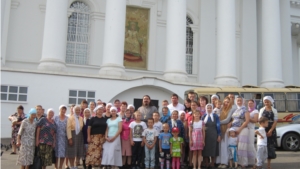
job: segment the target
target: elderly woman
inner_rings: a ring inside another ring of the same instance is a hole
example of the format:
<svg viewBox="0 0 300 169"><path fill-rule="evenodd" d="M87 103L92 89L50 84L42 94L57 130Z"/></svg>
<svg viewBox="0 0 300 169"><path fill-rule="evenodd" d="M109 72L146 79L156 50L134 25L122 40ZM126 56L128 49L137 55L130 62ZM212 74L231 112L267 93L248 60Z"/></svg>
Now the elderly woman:
<svg viewBox="0 0 300 169"><path fill-rule="evenodd" d="M12 136L11 143L13 150L11 153L12 155L16 154L16 145L19 129L22 122L25 118L24 109L22 105L21 105L17 107L17 112L14 114L8 117L12 124Z"/></svg>
<svg viewBox="0 0 300 169"><path fill-rule="evenodd" d="M216 105L217 103L215 102L219 100L219 97L218 96L214 94L214 95L211 96L211 104L212 104L214 108L218 106Z"/></svg>
<svg viewBox="0 0 300 169"><path fill-rule="evenodd" d="M221 140L219 146L219 155L217 158L216 163L220 163L219 168L227 168L228 160L228 151L227 153L228 146L227 142L228 136L227 128L232 118L232 115L235 110L232 106L231 102L229 97L225 97L223 101L223 104L221 109L220 120L221 128Z"/></svg>
<svg viewBox="0 0 300 169"><path fill-rule="evenodd" d="M73 110L74 110L74 115L69 117L67 123L67 134L68 144L66 153L66 157L69 159L70 163L71 169L75 169L77 167L74 167L74 162L75 158L79 159L83 157L83 136L82 131L83 123L83 119L80 115L81 111L81 107L79 106L75 106Z"/></svg>
<svg viewBox="0 0 300 169"><path fill-rule="evenodd" d="M111 114L110 109L112 107L112 103L107 103L105 107L106 110L104 114L102 115L106 118L111 118Z"/></svg>
<svg viewBox="0 0 300 169"><path fill-rule="evenodd" d="M66 129L68 117L65 115L67 110L67 108L65 105L61 105L59 108L59 116L54 117L54 121L57 127L56 140L56 144L55 151L56 159L55 168L60 169L62 169L62 167L64 163L66 151L67 143L67 138ZM59 167L58 164L58 162L59 163ZM59 162L60 161L60 164Z"/></svg>
<svg viewBox="0 0 300 169"><path fill-rule="evenodd" d="M105 141L105 134L107 126L106 122L107 118L103 116L103 110L104 110L103 106L97 106L95 109L96 116L90 119L88 124L87 141L89 143L88 148L86 159L86 163L89 167L90 168L101 165L103 145Z"/></svg>
<svg viewBox="0 0 300 169"><path fill-rule="evenodd" d="M31 165L33 164L35 145L35 136L36 124L34 120L37 112L36 109L32 108L29 112L28 114L28 118L22 121L18 134L17 141L17 146L19 146L21 145L18 158L17 160L17 164L21 165L21 169L29 169L29 165Z"/></svg>
<svg viewBox="0 0 300 169"><path fill-rule="evenodd" d="M255 100L251 99L248 102L248 110L250 113L250 119L248 124L249 134L249 146L248 150L253 151L249 153L252 155L250 156L254 155L254 157L256 156L256 151L254 143L255 137L255 133L254 135L255 129L255 125L258 121L258 110L254 107L256 107L256 103ZM248 159L248 163L251 164L255 164L255 158L250 157L252 158Z"/></svg>
<svg viewBox="0 0 300 169"><path fill-rule="evenodd" d="M272 97L270 96L266 96L263 98L263 102L265 106L266 107L261 108L259 114L258 118L263 117L264 117L268 118L269 122L269 123L268 127L265 128L267 135L268 156L268 169L271 169L271 159L275 159L274 158L269 155L276 152L275 151L271 152L268 150L274 150L274 147L277 145L276 140L277 139L276 128L278 118L278 114L276 109L273 107L274 101Z"/></svg>
<svg viewBox="0 0 300 169"><path fill-rule="evenodd" d="M110 110L112 117L107 120L107 126L105 134L106 141L104 145L103 146L103 152L102 165L111 165L113 169L117 169L118 167L116 166L122 166L122 158L121 149L120 134L122 130L122 119L119 117L117 117L117 108L115 107L111 107Z"/></svg>
<svg viewBox="0 0 300 169"><path fill-rule="evenodd" d="M250 115L248 111L244 105L244 99L240 96L238 96L235 101L237 109L235 111L232 115L232 117L233 121L228 124L228 128L232 127L233 128L235 129L236 133L238 136L238 149L237 153L238 157L238 164L241 165L241 168L245 168L249 164L249 160L250 161L254 162L255 154L249 154L253 152L248 149L249 145L249 135L248 124L250 120Z"/></svg>
<svg viewBox="0 0 300 169"><path fill-rule="evenodd" d="M211 104L207 104L206 107L206 113L202 118L203 122L204 120L205 128L205 144L204 148L202 152L204 158L204 162L207 168L210 167L214 167L215 161L217 156L219 156L219 146L218 146L221 139L220 122L219 118L217 114L213 113L213 105ZM211 162L212 163L208 164L209 160L210 157L211 158Z"/></svg>
<svg viewBox="0 0 300 169"><path fill-rule="evenodd" d="M48 109L46 118L41 118L39 122L38 120L37 126L36 137L36 145L39 149L38 154L40 156L42 163L43 169L46 169L46 166L51 166L52 164L52 153L53 149L55 146L56 135L57 127L53 119L54 114L54 110L52 109Z"/></svg>

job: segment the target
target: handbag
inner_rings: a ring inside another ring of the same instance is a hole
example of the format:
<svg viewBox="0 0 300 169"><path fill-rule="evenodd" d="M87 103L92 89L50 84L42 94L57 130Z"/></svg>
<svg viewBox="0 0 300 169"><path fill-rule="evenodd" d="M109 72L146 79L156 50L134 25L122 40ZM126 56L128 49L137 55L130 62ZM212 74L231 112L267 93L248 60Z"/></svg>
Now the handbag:
<svg viewBox="0 0 300 169"><path fill-rule="evenodd" d="M52 154L52 163L55 164L56 162L56 156L55 149L53 147Z"/></svg>
<svg viewBox="0 0 300 169"><path fill-rule="evenodd" d="M273 145L269 145L267 146L268 154L268 159L275 159L277 156L275 151L275 147Z"/></svg>
<svg viewBox="0 0 300 169"><path fill-rule="evenodd" d="M30 165L29 169L42 169L42 162L40 156L38 154L39 149L37 146L35 149L35 153L33 163L34 164Z"/></svg>

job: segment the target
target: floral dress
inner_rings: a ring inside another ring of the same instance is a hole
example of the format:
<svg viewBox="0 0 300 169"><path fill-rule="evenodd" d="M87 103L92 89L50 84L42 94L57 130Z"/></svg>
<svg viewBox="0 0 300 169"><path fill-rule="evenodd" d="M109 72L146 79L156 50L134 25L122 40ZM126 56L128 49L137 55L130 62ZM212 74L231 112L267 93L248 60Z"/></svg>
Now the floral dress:
<svg viewBox="0 0 300 169"><path fill-rule="evenodd" d="M18 158L17 160L17 164L24 166L27 166L33 164L34 155L35 147L35 138L36 122L30 123L29 119L26 119L22 121L19 132L18 133L21 137L21 145Z"/></svg>
<svg viewBox="0 0 300 169"><path fill-rule="evenodd" d="M57 130L56 137L56 141L55 154L57 158L64 158L66 154L67 140L67 135L66 130L68 117L66 115L63 121L61 121L59 116L56 116L54 119L55 125L56 123Z"/></svg>
<svg viewBox="0 0 300 169"><path fill-rule="evenodd" d="M11 144L16 144L19 130L20 129L20 125L13 125L12 128L12 137ZM16 114L11 115L12 119L11 122L13 123L17 121L18 122L20 122L24 120L25 118L25 114L23 113L20 115L17 114L19 113L14 113Z"/></svg>
<svg viewBox="0 0 300 169"><path fill-rule="evenodd" d="M271 128L272 128L273 124L276 119L275 120L275 116L273 112L274 111L270 111L264 110L262 114L262 117L264 117L268 118L268 123L269 121L268 127L265 128L266 133L268 133ZM276 128L272 131L272 135L269 137L267 137L267 144L275 147L277 144L277 137Z"/></svg>

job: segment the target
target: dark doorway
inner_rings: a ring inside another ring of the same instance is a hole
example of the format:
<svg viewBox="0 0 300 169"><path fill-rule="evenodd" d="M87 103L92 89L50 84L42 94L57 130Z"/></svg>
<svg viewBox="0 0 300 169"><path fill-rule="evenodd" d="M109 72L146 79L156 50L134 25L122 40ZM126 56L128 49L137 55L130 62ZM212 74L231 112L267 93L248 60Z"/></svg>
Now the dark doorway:
<svg viewBox="0 0 300 169"><path fill-rule="evenodd" d="M142 99L136 99L135 97L133 104L134 102L135 110L136 110L140 107L142 106ZM159 111L159 105L158 107L159 101L157 100L151 100L151 103L155 106L156 106Z"/></svg>

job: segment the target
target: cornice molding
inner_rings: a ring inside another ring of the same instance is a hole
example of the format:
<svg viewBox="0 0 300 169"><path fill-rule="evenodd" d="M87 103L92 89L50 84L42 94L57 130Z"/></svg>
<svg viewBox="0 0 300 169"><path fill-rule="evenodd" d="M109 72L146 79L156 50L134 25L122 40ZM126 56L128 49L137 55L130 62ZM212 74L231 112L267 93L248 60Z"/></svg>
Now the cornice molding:
<svg viewBox="0 0 300 169"><path fill-rule="evenodd" d="M20 2L18 1L11 1L11 9L17 9L20 4Z"/></svg>

